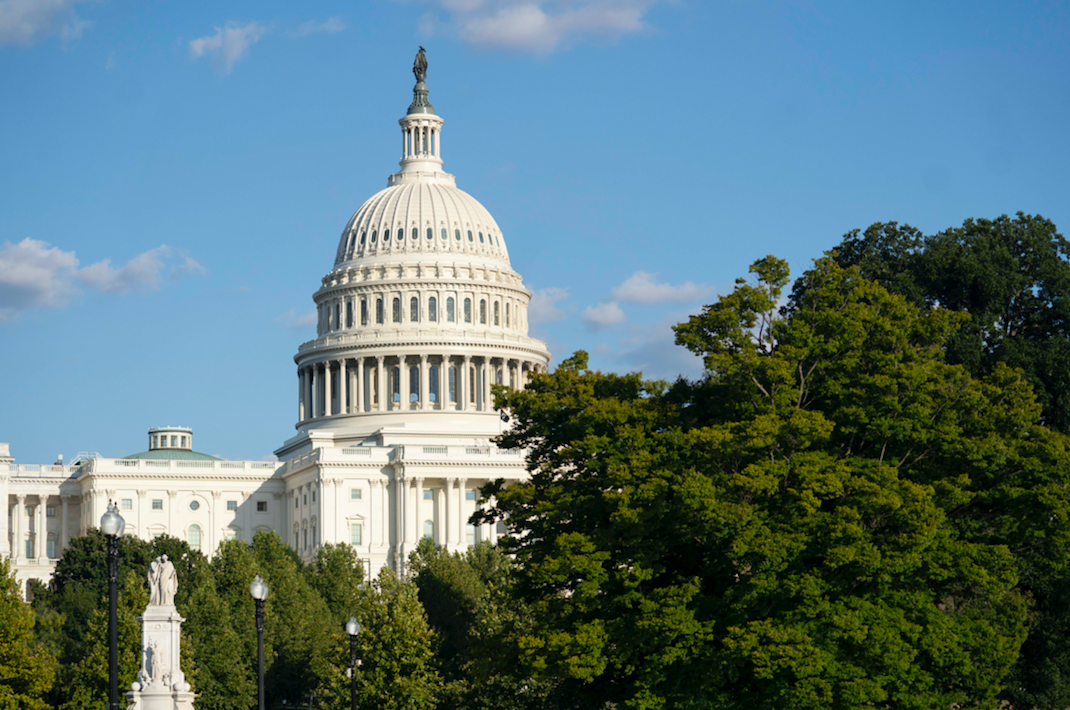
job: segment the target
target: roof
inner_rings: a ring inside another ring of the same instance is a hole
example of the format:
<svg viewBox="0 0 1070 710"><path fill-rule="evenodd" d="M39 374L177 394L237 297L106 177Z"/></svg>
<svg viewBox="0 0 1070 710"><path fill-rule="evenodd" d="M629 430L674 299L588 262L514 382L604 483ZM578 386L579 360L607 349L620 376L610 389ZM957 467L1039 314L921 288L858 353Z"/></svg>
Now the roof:
<svg viewBox="0 0 1070 710"><path fill-rule="evenodd" d="M217 457L185 449L180 449L160 448L152 450L123 457L125 459L170 460L211 461L223 460Z"/></svg>

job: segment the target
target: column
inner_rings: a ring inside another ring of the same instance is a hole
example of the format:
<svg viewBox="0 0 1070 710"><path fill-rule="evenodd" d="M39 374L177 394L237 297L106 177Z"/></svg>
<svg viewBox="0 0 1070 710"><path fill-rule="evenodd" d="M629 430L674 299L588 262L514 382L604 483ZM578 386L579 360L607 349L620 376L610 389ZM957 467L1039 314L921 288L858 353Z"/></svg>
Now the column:
<svg viewBox="0 0 1070 710"><path fill-rule="evenodd" d="M305 420L305 402L304 398L305 380L304 368L299 368L298 372L299 388L298 419L299 423Z"/></svg>
<svg viewBox="0 0 1070 710"><path fill-rule="evenodd" d="M429 410L429 395L430 391L429 380L429 364L427 355L420 355L420 409L425 410Z"/></svg>
<svg viewBox="0 0 1070 710"><path fill-rule="evenodd" d="M444 541L448 551L455 543L456 512L454 510L455 499L454 490L457 480L456 478L451 477L446 479L445 498L445 514L444 518L445 536Z"/></svg>
<svg viewBox="0 0 1070 710"><path fill-rule="evenodd" d="M466 516L464 515L465 509L466 478L458 478L457 508L457 518L456 522L457 538L457 544L463 548L466 544Z"/></svg>
<svg viewBox="0 0 1070 710"><path fill-rule="evenodd" d="M386 386L384 371L384 355L376 356L377 370L377 380L376 384L377 398L377 411L387 411L386 402L386 396L385 392Z"/></svg>
<svg viewBox="0 0 1070 710"><path fill-rule="evenodd" d="M324 416L330 416L334 413L333 408L331 361L323 362L324 368Z"/></svg>
<svg viewBox="0 0 1070 710"><path fill-rule="evenodd" d="M484 411L493 411L493 401L491 391L491 384L496 381L495 374L495 367L490 357L484 357L484 364L483 390L484 398Z"/></svg>
<svg viewBox="0 0 1070 710"><path fill-rule="evenodd" d="M14 526L12 545L12 558L17 565L19 559L24 558L25 548L23 537L22 522L25 515L25 494L16 494L16 508L12 517Z"/></svg>
<svg viewBox="0 0 1070 710"><path fill-rule="evenodd" d="M406 156L407 146L407 137L406 132L403 128L402 138L403 136L403 150L402 154L403 160Z"/></svg>
<svg viewBox="0 0 1070 710"><path fill-rule="evenodd" d="M10 500L8 492L6 475L0 474L0 499L4 504L3 509L0 513L0 560L10 556L9 541L8 520L10 508Z"/></svg>
<svg viewBox="0 0 1070 710"><path fill-rule="evenodd" d="M361 413L365 411L364 402L364 392L363 381L364 377L363 358L358 356L355 361L355 369L354 373L355 385L355 394L353 411L356 413Z"/></svg>
<svg viewBox="0 0 1070 710"><path fill-rule="evenodd" d="M410 407L410 381L409 372L406 355L400 355L398 368L399 384L399 394L400 398L399 407L400 411L407 411Z"/></svg>
<svg viewBox="0 0 1070 710"><path fill-rule="evenodd" d="M463 365L459 374L458 381L458 386L461 391L462 406L461 407L462 411L469 411L469 393L471 385L469 381L469 376L471 356L465 355L463 359Z"/></svg>
<svg viewBox="0 0 1070 710"><path fill-rule="evenodd" d="M219 544L219 542L223 537L219 517L219 510L221 503L222 495L222 491L211 491L212 498L210 516L210 523L211 531L208 537L207 544L202 548L207 550L206 556L212 556Z"/></svg>
<svg viewBox="0 0 1070 710"><path fill-rule="evenodd" d="M309 383L312 405L310 419L315 418L319 416L319 395L318 391L319 379L317 375L318 364L312 364L309 368Z"/></svg>
<svg viewBox="0 0 1070 710"><path fill-rule="evenodd" d="M69 503L71 495L61 495L61 515L60 548L60 552L66 549L69 542L69 525L68 521L69 509Z"/></svg>
<svg viewBox="0 0 1070 710"><path fill-rule="evenodd" d="M396 511L395 515L396 545L396 549L400 552L406 539L405 517L406 517L408 481L402 475L395 475L395 501Z"/></svg>
<svg viewBox="0 0 1070 710"><path fill-rule="evenodd" d="M349 379L347 376L346 359L342 358L339 362L339 377L338 381L339 387L339 401L338 414L347 414L349 411L349 402L348 393Z"/></svg>
<svg viewBox="0 0 1070 710"><path fill-rule="evenodd" d="M447 356L441 356L440 360L436 396L436 408L440 410L445 410L447 405L448 391L449 360Z"/></svg>
<svg viewBox="0 0 1070 710"><path fill-rule="evenodd" d="M419 542L423 536L423 524L424 518L422 501L423 501L423 480L422 476L415 479L416 487L416 492L414 508L415 508L414 522L414 541Z"/></svg>
<svg viewBox="0 0 1070 710"><path fill-rule="evenodd" d="M35 511L36 515L36 519L34 547L34 551L38 564L42 564L42 560L47 559L47 530L46 521L47 495L38 495L38 505Z"/></svg>

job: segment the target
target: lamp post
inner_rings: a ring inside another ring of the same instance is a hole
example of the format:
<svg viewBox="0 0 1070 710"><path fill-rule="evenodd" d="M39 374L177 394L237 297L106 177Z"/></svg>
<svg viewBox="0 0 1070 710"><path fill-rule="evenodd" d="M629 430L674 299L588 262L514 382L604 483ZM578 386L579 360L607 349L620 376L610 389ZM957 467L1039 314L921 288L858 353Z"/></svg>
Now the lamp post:
<svg viewBox="0 0 1070 710"><path fill-rule="evenodd" d="M345 626L345 630L349 634L350 644L350 668L351 690L351 710L356 710L357 706L356 675L356 668L359 663L357 648L357 637L361 630L361 624L352 616Z"/></svg>
<svg viewBox="0 0 1070 710"><path fill-rule="evenodd" d="M101 529L105 536L107 548L107 567L109 588L109 710L119 710L118 689L117 589L117 583L119 552L119 540L125 529L125 521L121 516L115 503L110 500L107 509L101 520Z"/></svg>
<svg viewBox="0 0 1070 710"><path fill-rule="evenodd" d="M256 625L258 636L258 710L264 710L265 706L264 677L264 644L263 640L264 620L264 600L268 597L269 587L258 574L250 585L250 593L255 602Z"/></svg>

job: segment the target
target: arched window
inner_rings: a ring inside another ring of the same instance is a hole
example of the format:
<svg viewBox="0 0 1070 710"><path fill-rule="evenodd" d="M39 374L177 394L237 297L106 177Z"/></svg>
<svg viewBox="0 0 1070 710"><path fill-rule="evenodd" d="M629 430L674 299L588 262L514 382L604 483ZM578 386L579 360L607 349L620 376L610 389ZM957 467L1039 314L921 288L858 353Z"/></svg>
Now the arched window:
<svg viewBox="0 0 1070 710"><path fill-rule="evenodd" d="M404 228L400 228L396 230L396 237L398 241L402 241L404 237Z"/></svg>
<svg viewBox="0 0 1070 710"><path fill-rule="evenodd" d="M501 385L503 384L503 373L501 368L496 368L496 384Z"/></svg>
<svg viewBox="0 0 1070 710"><path fill-rule="evenodd" d="M391 230L388 229L384 230L384 244L388 243L390 238L390 231ZM307 536L307 528L305 532L306 534L306 538Z"/></svg>
<svg viewBox="0 0 1070 710"><path fill-rule="evenodd" d="M401 301L399 297L394 297L392 304L393 304L392 311L392 321L395 323L401 323Z"/></svg>
<svg viewBox="0 0 1070 710"><path fill-rule="evenodd" d="M473 242L474 241L473 234L471 230L467 230L468 242Z"/></svg>
<svg viewBox="0 0 1070 710"><path fill-rule="evenodd" d="M472 306L470 298L464 298L464 322L468 323L472 323Z"/></svg>
<svg viewBox="0 0 1070 710"><path fill-rule="evenodd" d="M438 366L432 365L429 369L429 402L437 402L437 394L439 387L439 370Z"/></svg>
<svg viewBox="0 0 1070 710"><path fill-rule="evenodd" d="M340 302L335 302L335 308L334 325L336 330L341 327L341 306Z"/></svg>
<svg viewBox="0 0 1070 710"><path fill-rule="evenodd" d="M448 401L452 403L457 403L457 368L452 366L448 368Z"/></svg>
<svg viewBox="0 0 1070 710"><path fill-rule="evenodd" d="M441 227L441 234L440 232L441 239L446 240L448 239L448 235L447 230L444 226L442 229Z"/></svg>
<svg viewBox="0 0 1070 710"><path fill-rule="evenodd" d="M511 309L510 304L507 303L505 306L505 325L507 328L510 327L510 313Z"/></svg>
<svg viewBox="0 0 1070 710"><path fill-rule="evenodd" d="M414 323L419 321L419 302L417 297L412 297L410 300L410 322L414 322Z"/></svg>
<svg viewBox="0 0 1070 710"><path fill-rule="evenodd" d="M392 396L391 398L393 402L400 403L400 369L397 365L391 368L391 388Z"/></svg>
<svg viewBox="0 0 1070 710"><path fill-rule="evenodd" d="M462 240L461 239L461 234L459 229L455 229L455 239L458 241Z"/></svg>
<svg viewBox="0 0 1070 710"><path fill-rule="evenodd" d="M419 228L413 227L411 231L411 238L414 240L418 239L418 229Z"/></svg>
<svg viewBox="0 0 1070 710"><path fill-rule="evenodd" d="M469 400L469 404L476 404L476 385L477 381L476 370L475 366L470 366L469 371L469 376L468 380L470 385L468 388Z"/></svg>
<svg viewBox="0 0 1070 710"><path fill-rule="evenodd" d="M379 297L376 302L376 323L380 324L384 324L384 318L383 299Z"/></svg>
<svg viewBox="0 0 1070 710"><path fill-rule="evenodd" d="M411 366L409 369L409 402L418 402L420 397L420 371L418 366Z"/></svg>
<svg viewBox="0 0 1070 710"><path fill-rule="evenodd" d="M346 303L346 328L352 328L353 324L353 309L352 302L347 300Z"/></svg>
<svg viewBox="0 0 1070 710"><path fill-rule="evenodd" d="M486 301L481 299L479 307L480 317L480 324L486 324L487 320L487 314Z"/></svg>
<svg viewBox="0 0 1070 710"><path fill-rule="evenodd" d="M484 243L484 236L482 232L480 231L478 234L479 241L480 243Z"/></svg>
<svg viewBox="0 0 1070 710"><path fill-rule="evenodd" d="M447 322L455 322L455 305L453 297L447 297Z"/></svg>
<svg viewBox="0 0 1070 710"><path fill-rule="evenodd" d="M428 307L429 321L433 322L437 321L437 298L433 296L428 299Z"/></svg>
<svg viewBox="0 0 1070 710"><path fill-rule="evenodd" d="M366 231L362 233L360 241L360 245L363 247L365 244L367 235Z"/></svg>
<svg viewBox="0 0 1070 710"><path fill-rule="evenodd" d="M362 298L360 304L360 321L361 325L368 325L368 317L367 300Z"/></svg>
<svg viewBox="0 0 1070 710"><path fill-rule="evenodd" d="M426 539L433 539L434 535L434 522L431 520L425 520L423 527L423 537Z"/></svg>
<svg viewBox="0 0 1070 710"><path fill-rule="evenodd" d="M377 230L373 230L371 241L373 244L376 243L377 239Z"/></svg>
<svg viewBox="0 0 1070 710"><path fill-rule="evenodd" d="M426 237L429 241L433 239L433 230L431 227L427 227L426 232Z"/></svg>
<svg viewBox="0 0 1070 710"><path fill-rule="evenodd" d="M500 302L495 301L493 305L493 323L496 327L499 325L500 315Z"/></svg>
<svg viewBox="0 0 1070 710"><path fill-rule="evenodd" d="M188 533L188 542L189 546L192 550L199 551L201 550L201 543L202 533L201 528L195 524L190 526Z"/></svg>

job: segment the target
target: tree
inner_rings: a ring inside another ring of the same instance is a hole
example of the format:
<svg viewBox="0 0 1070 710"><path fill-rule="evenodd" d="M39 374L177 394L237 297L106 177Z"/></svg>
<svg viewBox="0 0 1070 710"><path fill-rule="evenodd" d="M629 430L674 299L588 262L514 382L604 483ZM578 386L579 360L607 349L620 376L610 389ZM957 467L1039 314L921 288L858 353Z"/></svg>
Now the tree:
<svg viewBox="0 0 1070 710"><path fill-rule="evenodd" d="M345 544L326 544L317 550L314 560L306 569L310 583L325 603L330 611L333 624L340 629L357 610L360 600L364 577L363 566L353 547Z"/></svg>
<svg viewBox="0 0 1070 710"><path fill-rule="evenodd" d="M525 664L563 680L580 702L643 708L672 707L843 708L869 705L920 708L993 703L1024 636L1027 600L1015 587L1022 560L1064 556L1067 511L1065 442L1039 425L1028 385L1006 368L981 382L943 360L943 344L962 318L939 309L924 310L824 258L800 279L790 308L779 315L776 302L788 280L787 264L770 256L753 265L757 283L737 282L736 290L677 328L678 342L704 356L707 374L700 382L661 383L588 371L582 352L520 392L502 392L517 421L499 445L529 449L530 483L485 490L499 500L493 518L507 517L516 535L504 541L522 571L519 592L541 624L520 641Z"/></svg>
<svg viewBox="0 0 1070 710"><path fill-rule="evenodd" d="M56 657L35 638L35 616L33 610L25 604L21 596L18 583L7 559L0 558L0 710L43 710L48 707L43 698L52 686L56 668Z"/></svg>
<svg viewBox="0 0 1070 710"><path fill-rule="evenodd" d="M257 703L257 685L256 670L248 653L243 653L242 634L235 628L229 607L217 592L215 581L210 575L202 575L192 590L187 592L188 608L183 629L184 641L191 647L196 669L195 675L189 679L197 696L196 706L201 710L246 710ZM244 628L245 636L250 629Z"/></svg>

